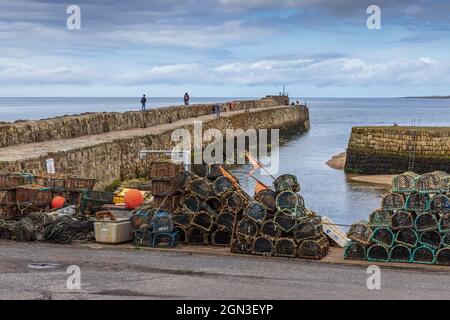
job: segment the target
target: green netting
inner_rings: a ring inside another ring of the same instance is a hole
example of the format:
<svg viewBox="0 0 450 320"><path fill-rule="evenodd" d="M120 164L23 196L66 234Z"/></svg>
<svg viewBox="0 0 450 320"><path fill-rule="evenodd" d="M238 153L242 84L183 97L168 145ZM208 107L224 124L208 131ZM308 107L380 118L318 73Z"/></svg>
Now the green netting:
<svg viewBox="0 0 450 320"><path fill-rule="evenodd" d="M411 262L412 258L412 256L411 249L404 245L396 245L391 249L389 254L390 260L390 261L395 262L402 262L407 263Z"/></svg>
<svg viewBox="0 0 450 320"><path fill-rule="evenodd" d="M405 230L400 230L396 235L395 241L397 244L401 244L411 248L416 247L418 243L418 236L415 230L411 229L403 229Z"/></svg>
<svg viewBox="0 0 450 320"><path fill-rule="evenodd" d="M438 223L434 215L429 213L421 213L416 217L415 222L415 227L416 231L421 232L432 230L437 230L438 228Z"/></svg>
<svg viewBox="0 0 450 320"><path fill-rule="evenodd" d="M426 246L422 246L417 248L413 251L412 258L412 262L422 264L434 264L435 262L435 251L432 249Z"/></svg>
<svg viewBox="0 0 450 320"><path fill-rule="evenodd" d="M355 242L350 242L346 245L344 253L344 258L350 260L366 260L366 248L362 244Z"/></svg>
<svg viewBox="0 0 450 320"><path fill-rule="evenodd" d="M381 244L376 244L369 247L369 248L367 252L367 259L368 261L377 262L388 262L389 260L389 249L385 246Z"/></svg>
<svg viewBox="0 0 450 320"><path fill-rule="evenodd" d="M370 215L369 220L369 226L373 228L380 227L390 227L391 223L391 215L388 211L381 209L377 209Z"/></svg>
<svg viewBox="0 0 450 320"><path fill-rule="evenodd" d="M394 242L395 238L394 234L393 233L390 229L382 227L377 227L373 232L371 238L372 241L379 244L382 244L388 247L391 247Z"/></svg>

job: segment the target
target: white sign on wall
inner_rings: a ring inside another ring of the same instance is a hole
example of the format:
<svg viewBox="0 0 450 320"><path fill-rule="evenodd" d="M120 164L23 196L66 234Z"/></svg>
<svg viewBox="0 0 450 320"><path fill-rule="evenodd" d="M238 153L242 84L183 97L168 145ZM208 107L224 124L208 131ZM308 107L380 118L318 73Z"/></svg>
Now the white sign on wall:
<svg viewBox="0 0 450 320"><path fill-rule="evenodd" d="M55 172L55 163L54 159L47 159L46 162L47 173L54 174Z"/></svg>

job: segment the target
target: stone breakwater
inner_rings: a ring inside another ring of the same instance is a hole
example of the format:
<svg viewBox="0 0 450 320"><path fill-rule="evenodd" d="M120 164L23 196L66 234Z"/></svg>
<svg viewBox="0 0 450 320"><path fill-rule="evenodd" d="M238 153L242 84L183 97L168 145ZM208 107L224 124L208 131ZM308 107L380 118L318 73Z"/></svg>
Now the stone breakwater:
<svg viewBox="0 0 450 320"><path fill-rule="evenodd" d="M414 171L418 173L432 172L437 170L450 171L450 127L353 127L347 151L347 158L345 168L346 172L364 174L384 174L401 173L408 170L410 155L410 151L415 148L415 162Z"/></svg>
<svg viewBox="0 0 450 320"><path fill-rule="evenodd" d="M309 112L306 107L278 106L276 101L269 99L263 99L258 101L246 102L236 106L235 111L223 113L220 118L212 115L210 106L195 106L188 108L175 107L149 111L149 114L158 115L159 122L149 118L150 123L145 123L140 117L147 119L148 114L140 112L121 114L96 114L84 115L74 116L43 120L44 123L58 123L48 127L41 123L29 128L27 139L34 142L0 148L0 173L23 171L35 174L46 170L45 159L54 158L57 172L66 173L95 178L97 182L97 189L102 189L115 181L145 176L149 163L154 160L151 156L145 160L139 159L139 151L143 149L165 150L173 148L176 143L171 140L172 130L183 129L193 132L194 122L199 121L203 122L203 130L214 128L224 133L226 129L280 129L281 133L306 132L309 128ZM41 128L53 138L36 134L36 128ZM125 124L120 124L120 117L128 119ZM139 119L133 128L131 119ZM65 129L64 121L72 123ZM112 131L111 128L126 128ZM85 117L90 117L92 121L87 121ZM98 124L103 128L97 128Z"/></svg>

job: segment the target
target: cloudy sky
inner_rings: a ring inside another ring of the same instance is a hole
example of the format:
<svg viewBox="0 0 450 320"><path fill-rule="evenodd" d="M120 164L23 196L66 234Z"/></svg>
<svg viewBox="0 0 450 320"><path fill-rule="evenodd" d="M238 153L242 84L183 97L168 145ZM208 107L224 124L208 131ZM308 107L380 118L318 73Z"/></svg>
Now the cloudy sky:
<svg viewBox="0 0 450 320"><path fill-rule="evenodd" d="M450 94L450 1L444 0L371 0L127 0L75 0L68 2L57 0L0 0L0 96L137 96L145 92L155 96L178 96L188 90L194 96L257 96L279 92L284 83L292 96L343 97L364 97ZM367 9L372 3L381 7L381 30L369 30L366 25ZM67 7L74 4L81 8L81 30L67 30Z"/></svg>

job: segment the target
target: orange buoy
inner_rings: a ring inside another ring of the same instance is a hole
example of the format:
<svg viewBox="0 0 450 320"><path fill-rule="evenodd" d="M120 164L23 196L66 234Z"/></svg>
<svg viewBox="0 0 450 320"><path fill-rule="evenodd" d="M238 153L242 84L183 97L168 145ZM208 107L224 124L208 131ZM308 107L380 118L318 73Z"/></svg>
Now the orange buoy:
<svg viewBox="0 0 450 320"><path fill-rule="evenodd" d="M126 192L124 198L125 203L126 207L131 209L135 209L142 205L144 202L144 197L141 191L135 189L131 189Z"/></svg>
<svg viewBox="0 0 450 320"><path fill-rule="evenodd" d="M63 208L66 202L66 199L64 197L60 196L57 196L52 199L51 205L53 209L59 209Z"/></svg>

